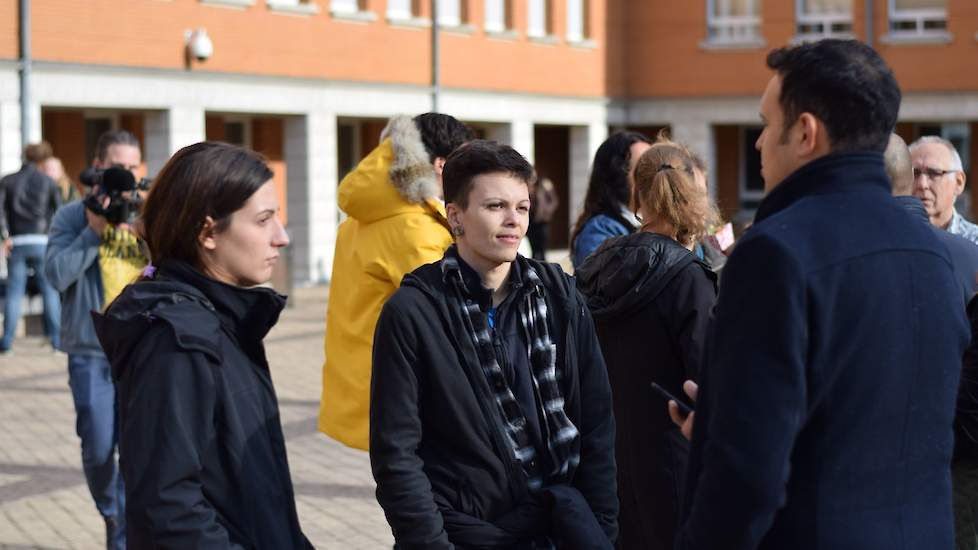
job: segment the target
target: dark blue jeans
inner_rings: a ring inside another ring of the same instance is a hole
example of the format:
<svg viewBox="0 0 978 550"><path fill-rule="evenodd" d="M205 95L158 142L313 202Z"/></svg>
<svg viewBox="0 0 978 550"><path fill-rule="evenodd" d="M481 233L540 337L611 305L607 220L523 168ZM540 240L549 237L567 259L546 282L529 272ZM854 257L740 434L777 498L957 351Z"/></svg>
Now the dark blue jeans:
<svg viewBox="0 0 978 550"><path fill-rule="evenodd" d="M124 489L122 477L119 471L116 455L118 440L118 426L115 388L111 377L110 366L106 358L78 355L68 355L69 380L76 412L76 430L81 440L82 463L87 482L99 513L105 518L115 518L119 526L116 535L116 548L125 549Z"/></svg>
<svg viewBox="0 0 978 550"><path fill-rule="evenodd" d="M44 258L46 245L42 244L14 245L8 260L8 276L4 312L4 328L3 337L0 341L0 350L9 350L12 344L17 324L21 316L22 301L26 292L28 264L34 268L35 279L41 291L43 301L45 329L52 344L56 349L59 345L60 323L60 298L58 292L48 282L44 273Z"/></svg>

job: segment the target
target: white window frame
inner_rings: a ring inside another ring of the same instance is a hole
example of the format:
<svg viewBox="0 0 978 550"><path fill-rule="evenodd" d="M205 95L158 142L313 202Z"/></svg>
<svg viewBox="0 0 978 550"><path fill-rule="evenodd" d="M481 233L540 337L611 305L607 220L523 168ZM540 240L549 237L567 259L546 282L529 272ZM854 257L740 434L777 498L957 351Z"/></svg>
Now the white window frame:
<svg viewBox="0 0 978 550"><path fill-rule="evenodd" d="M548 27L548 20L549 14L547 9L548 5L547 0L527 0L527 37L542 38L548 36L549 32ZM539 21L535 21L535 16L539 16Z"/></svg>
<svg viewBox="0 0 978 550"><path fill-rule="evenodd" d="M853 38L854 36L851 30L846 32L836 32L832 30L833 25L843 23L849 25L850 30L854 26L853 6L850 6L850 11L846 14L814 14L805 12L805 0L796 0L796 41L818 40L824 38ZM802 32L798 29L803 25L822 25L822 32Z"/></svg>
<svg viewBox="0 0 978 550"><path fill-rule="evenodd" d="M438 19L439 25L450 27L457 27L463 25L462 16L462 0L432 0L438 2ZM446 7L451 7L454 13L449 13Z"/></svg>
<svg viewBox="0 0 978 550"><path fill-rule="evenodd" d="M716 3L724 0L707 0L707 37L706 44L713 46L759 46L764 44L761 34L762 19L760 13L761 8L760 0L747 0L754 8L755 15L739 16L735 15L719 16L714 15L717 7Z"/></svg>
<svg viewBox="0 0 978 550"><path fill-rule="evenodd" d="M484 5L484 31L491 33L502 33L508 31L507 24L508 19L507 15L507 0L485 0ZM493 20L495 14L492 13L494 8L498 8L498 20Z"/></svg>
<svg viewBox="0 0 978 550"><path fill-rule="evenodd" d="M330 13L335 14L355 14L360 12L360 0L330 0Z"/></svg>
<svg viewBox="0 0 978 550"><path fill-rule="evenodd" d="M414 19L412 0L388 0L387 13L387 18L393 20L410 20ZM403 7L396 4L406 4L406 11Z"/></svg>
<svg viewBox="0 0 978 550"><path fill-rule="evenodd" d="M932 38L943 38L948 36L947 28L948 18L947 8L941 9L928 8L910 9L900 9L896 7L896 0L888 0L888 8L889 36L895 38L927 39ZM915 26L914 30L894 29L893 23L906 23L911 21ZM943 21L945 29L925 29L926 23L933 21Z"/></svg>
<svg viewBox="0 0 978 550"><path fill-rule="evenodd" d="M567 42L581 42L587 39L587 0L567 0L566 35ZM577 16L576 27L572 26L574 14Z"/></svg>

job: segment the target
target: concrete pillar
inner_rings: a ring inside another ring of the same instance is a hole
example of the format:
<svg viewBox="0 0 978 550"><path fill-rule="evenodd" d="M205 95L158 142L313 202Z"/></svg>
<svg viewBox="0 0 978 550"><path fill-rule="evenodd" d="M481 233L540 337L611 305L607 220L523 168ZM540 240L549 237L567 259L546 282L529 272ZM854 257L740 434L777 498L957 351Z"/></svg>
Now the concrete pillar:
<svg viewBox="0 0 978 550"><path fill-rule="evenodd" d="M167 110L147 113L145 125L145 140L143 156L147 166L147 175L152 178L156 175L173 153L185 146L205 140L205 114L203 108L193 107L175 107Z"/></svg>
<svg viewBox="0 0 978 550"><path fill-rule="evenodd" d="M331 276L338 217L336 199L337 183L337 121L335 113L316 112L305 115L287 118L285 126L285 158L287 173L289 224L288 228L291 240L292 275L294 283L325 282Z"/></svg>
<svg viewBox="0 0 978 550"><path fill-rule="evenodd" d="M511 122L509 130L510 134L510 139L509 144L526 158L533 165L535 161L534 122L529 120L517 120Z"/></svg>
<svg viewBox="0 0 978 550"><path fill-rule="evenodd" d="M684 121L680 120L671 122L671 135L673 139L684 144L694 152L702 157L708 169L708 185L712 197L716 199L718 194L717 179L716 147L713 126L707 121Z"/></svg>
<svg viewBox="0 0 978 550"><path fill-rule="evenodd" d="M0 101L0 175L5 175L20 170L22 154L20 130L20 109L19 104L16 99L10 101Z"/></svg>
<svg viewBox="0 0 978 550"><path fill-rule="evenodd" d="M576 126L571 128L570 137L570 177L569 200L569 218L572 224L576 221L582 211L588 185L591 164L598 148L607 137L608 132L607 125L603 122L596 122L585 126Z"/></svg>

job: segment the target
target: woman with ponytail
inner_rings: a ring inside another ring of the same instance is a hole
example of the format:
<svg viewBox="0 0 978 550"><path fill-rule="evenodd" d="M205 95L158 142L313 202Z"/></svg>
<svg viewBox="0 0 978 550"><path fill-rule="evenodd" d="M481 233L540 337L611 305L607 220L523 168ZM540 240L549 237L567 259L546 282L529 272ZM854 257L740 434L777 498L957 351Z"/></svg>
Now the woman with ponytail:
<svg viewBox="0 0 978 550"><path fill-rule="evenodd" d="M589 302L611 383L616 423L616 449L620 515L619 549L671 549L678 524L679 496L689 446L669 419L664 401L649 388L653 381L680 397L684 379L696 380L710 311L716 298L716 276L707 265L690 252L716 216L705 186L699 185L694 178L694 159L686 148L661 137L637 162L631 204L643 222L639 232L605 241L576 271L578 286Z"/></svg>

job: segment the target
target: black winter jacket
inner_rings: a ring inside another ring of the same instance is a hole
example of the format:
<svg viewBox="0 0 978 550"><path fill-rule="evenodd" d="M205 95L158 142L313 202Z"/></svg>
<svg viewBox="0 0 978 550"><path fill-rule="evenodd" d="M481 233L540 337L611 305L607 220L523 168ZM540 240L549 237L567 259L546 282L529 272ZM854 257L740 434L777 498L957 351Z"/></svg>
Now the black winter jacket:
<svg viewBox="0 0 978 550"><path fill-rule="evenodd" d="M186 264L170 263L162 265L154 278L133 283L114 301L105 315L93 314L97 333L112 366L120 409L120 462L126 490L127 543L130 549L242 548L275 550L312 548L299 527L276 396L261 341L282 312L285 298L268 289L242 289L211 280Z"/></svg>
<svg viewBox="0 0 978 550"><path fill-rule="evenodd" d="M521 522L507 513L523 514L520 507L531 507L536 498L528 494L526 477L507 443L502 420L460 312L449 300L450 293L438 263L425 265L408 275L383 309L375 332L370 420L370 458L379 498L400 550L501 547L484 536L496 531L484 521L497 525ZM546 290L549 311L548 325L563 372L561 382L567 415L580 432L580 463L571 474L568 490L583 497L600 526L593 544L574 548L603 548L616 537L618 502L615 483L614 428L610 388L590 316L572 281L558 266L519 258L536 269ZM540 521L543 534L557 534L567 517L554 517L549 523ZM562 489L546 497L559 502L567 492ZM479 539L478 546L460 542Z"/></svg>
<svg viewBox="0 0 978 550"><path fill-rule="evenodd" d="M683 380L697 378L709 318L717 293L716 276L711 269L673 239L653 233L640 232L605 241L576 272L578 288L588 299L611 382L617 430L616 449L619 495L621 506L619 517L619 550L648 550L671 549L678 525L680 487L688 453L688 444L668 417L666 402L649 388L654 381L677 396L683 396Z"/></svg>
<svg viewBox="0 0 978 550"><path fill-rule="evenodd" d="M0 237L34 234L47 234L52 217L61 204L61 191L55 182L41 172L32 164L27 163L17 172L0 179Z"/></svg>

